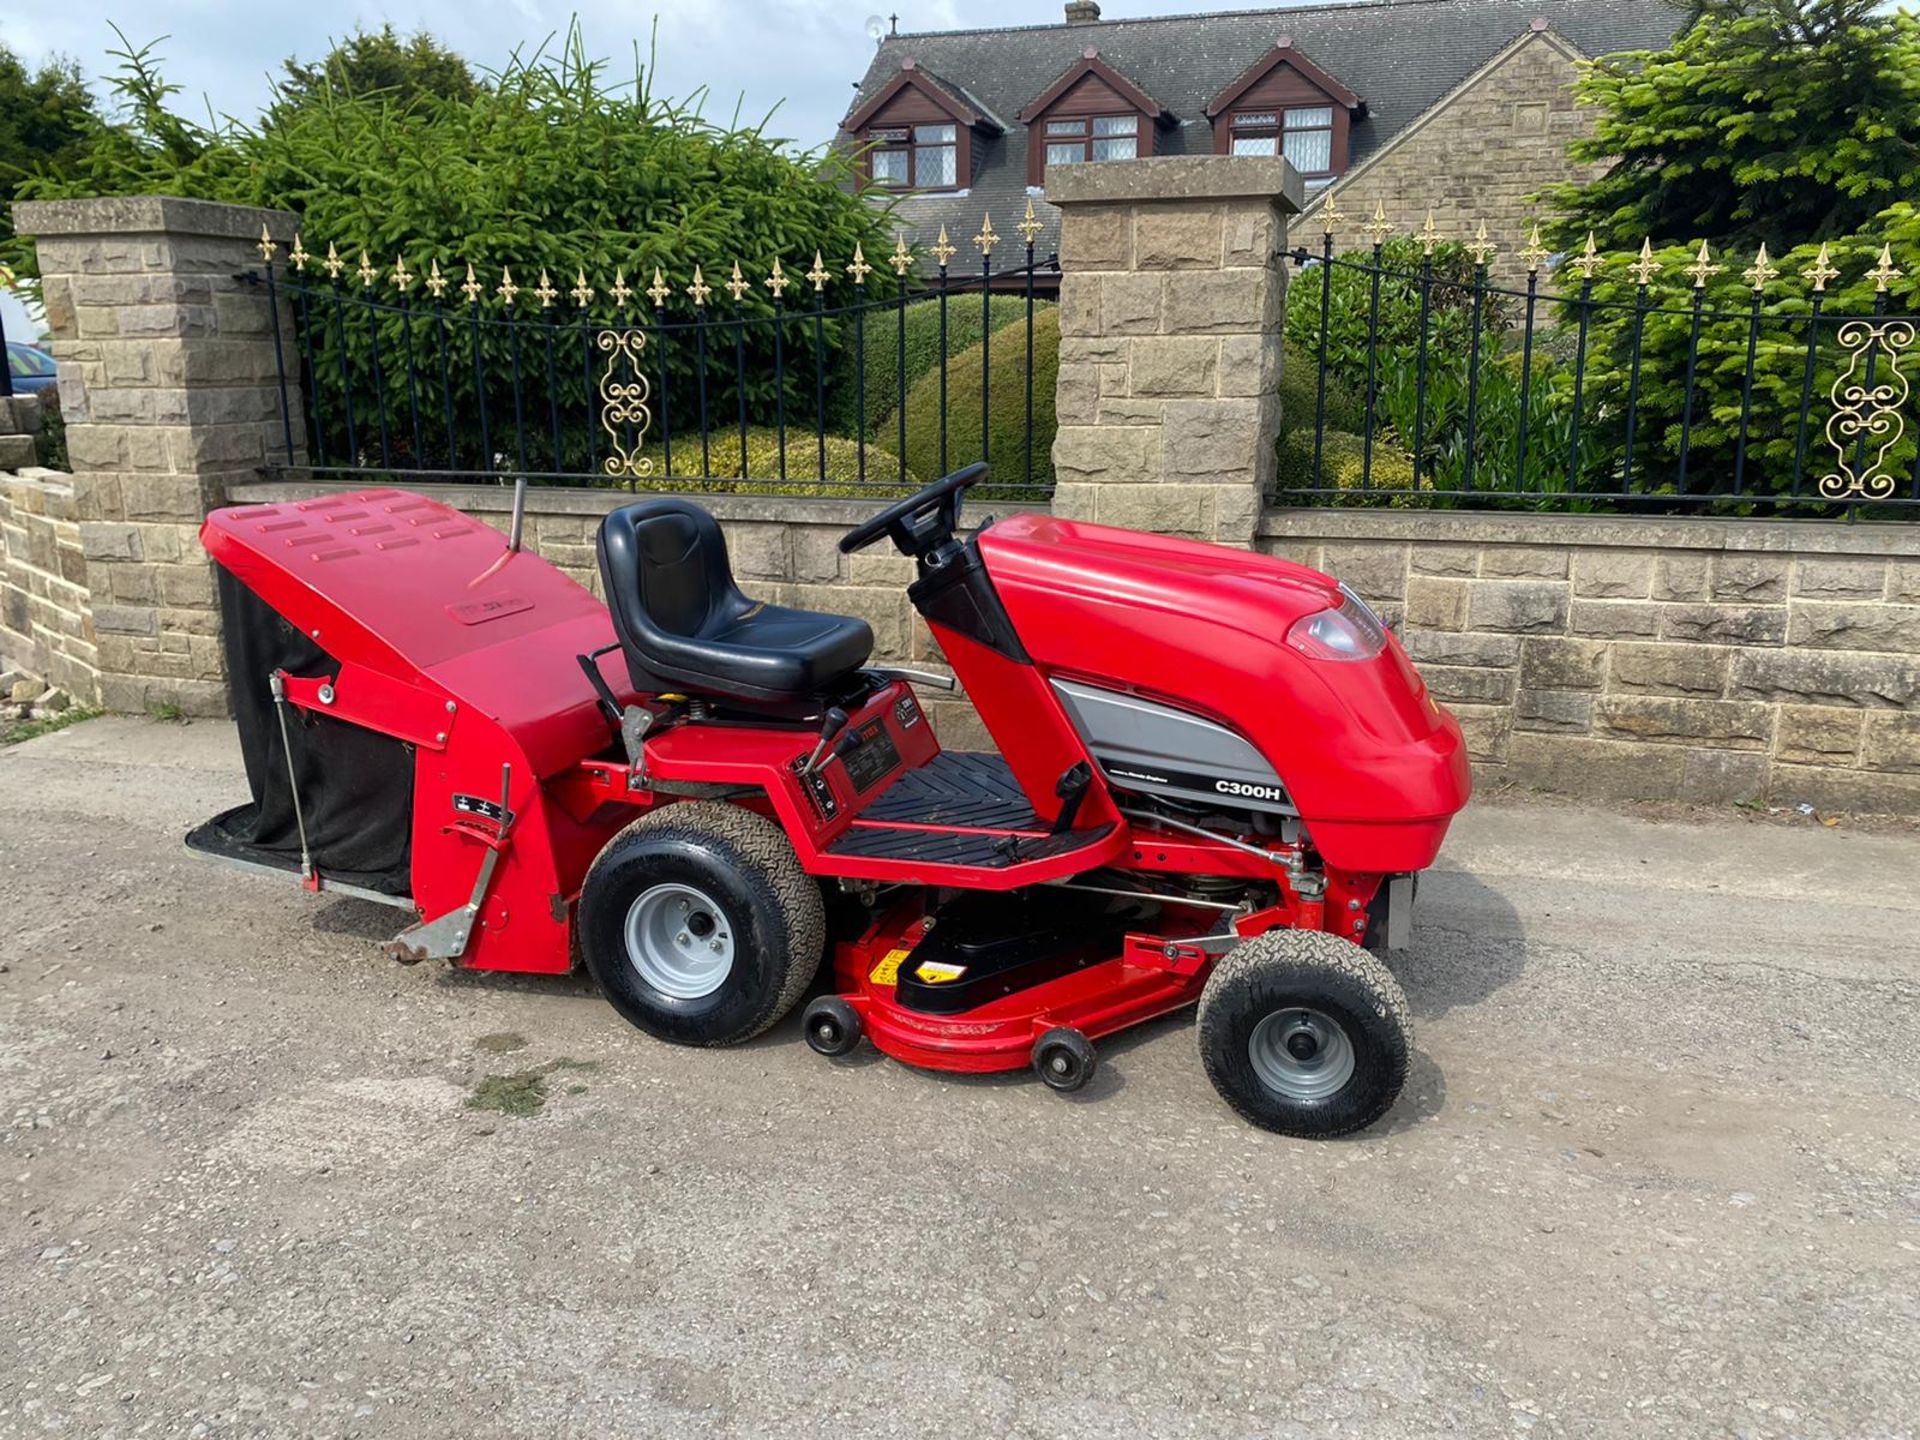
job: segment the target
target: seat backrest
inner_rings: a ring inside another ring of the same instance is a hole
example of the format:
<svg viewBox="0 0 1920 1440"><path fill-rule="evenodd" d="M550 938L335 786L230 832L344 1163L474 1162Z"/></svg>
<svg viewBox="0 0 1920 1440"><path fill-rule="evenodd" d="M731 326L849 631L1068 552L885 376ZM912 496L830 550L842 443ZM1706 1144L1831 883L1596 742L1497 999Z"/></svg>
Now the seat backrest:
<svg viewBox="0 0 1920 1440"><path fill-rule="evenodd" d="M693 637L737 592L731 576L723 533L714 518L698 505L683 500L662 498L637 502L610 513L601 526L598 543L599 565L616 630L623 644L645 656L655 635Z"/></svg>

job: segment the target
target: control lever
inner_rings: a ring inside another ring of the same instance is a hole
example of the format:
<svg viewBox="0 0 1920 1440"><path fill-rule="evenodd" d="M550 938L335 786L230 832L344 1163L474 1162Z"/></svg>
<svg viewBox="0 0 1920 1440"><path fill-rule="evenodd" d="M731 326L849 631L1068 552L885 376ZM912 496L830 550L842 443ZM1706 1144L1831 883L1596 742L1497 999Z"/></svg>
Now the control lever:
<svg viewBox="0 0 1920 1440"><path fill-rule="evenodd" d="M825 713L819 740L800 771L802 777L812 777L835 738L848 725L850 717L845 710L837 706L832 706Z"/></svg>

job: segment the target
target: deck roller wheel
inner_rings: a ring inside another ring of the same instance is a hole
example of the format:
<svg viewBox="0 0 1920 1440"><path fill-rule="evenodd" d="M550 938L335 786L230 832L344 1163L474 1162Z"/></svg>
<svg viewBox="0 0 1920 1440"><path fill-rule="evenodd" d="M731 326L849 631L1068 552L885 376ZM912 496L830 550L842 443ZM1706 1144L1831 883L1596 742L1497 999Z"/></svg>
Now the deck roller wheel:
<svg viewBox="0 0 1920 1440"><path fill-rule="evenodd" d="M811 1003L804 1012L803 1026L808 1046L817 1053L832 1058L850 1054L859 1045L863 1029L859 1015L851 1004L839 996L822 996Z"/></svg>
<svg viewBox="0 0 1920 1440"><path fill-rule="evenodd" d="M1070 1027L1055 1027L1043 1033L1033 1048L1031 1063L1033 1070L1049 1088L1062 1093L1070 1093L1081 1089L1091 1080L1097 1069L1097 1057L1093 1045L1081 1031Z"/></svg>
<svg viewBox="0 0 1920 1440"><path fill-rule="evenodd" d="M1273 931L1240 945L1221 961L1206 984L1199 1005L1197 1032L1203 1065L1217 1091L1243 1117L1261 1128L1300 1138L1326 1138L1360 1130L1386 1114L1404 1086L1412 1048L1412 1027L1407 1001L1397 981L1377 957L1352 942L1325 932Z"/></svg>

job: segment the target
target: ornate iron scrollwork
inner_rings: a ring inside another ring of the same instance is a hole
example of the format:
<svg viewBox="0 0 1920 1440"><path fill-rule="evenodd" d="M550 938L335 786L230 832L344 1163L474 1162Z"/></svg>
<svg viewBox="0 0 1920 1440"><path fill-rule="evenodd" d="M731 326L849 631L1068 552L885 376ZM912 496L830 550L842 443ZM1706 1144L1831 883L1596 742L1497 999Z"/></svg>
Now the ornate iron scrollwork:
<svg viewBox="0 0 1920 1440"><path fill-rule="evenodd" d="M1841 326L1837 340L1848 352L1847 364L1833 384L1831 397L1836 410L1825 430L1838 455L1838 469L1818 480L1819 492L1828 499L1890 499L1900 483L1887 462L1906 429L1901 410L1911 394L1911 384L1900 368L1902 357L1916 340L1916 325L1908 319L1877 321L1855 320ZM1875 374L1875 359L1884 356L1886 373Z"/></svg>
<svg viewBox="0 0 1920 1440"><path fill-rule="evenodd" d="M650 382L641 368L647 337L642 329L631 328L601 330L596 339L597 346L606 356L606 367L598 386L602 403L601 424L610 437L612 454L603 462L603 471L610 476L642 477L654 474L654 461L641 453L651 424ZM625 443L629 426L632 434L631 444Z"/></svg>

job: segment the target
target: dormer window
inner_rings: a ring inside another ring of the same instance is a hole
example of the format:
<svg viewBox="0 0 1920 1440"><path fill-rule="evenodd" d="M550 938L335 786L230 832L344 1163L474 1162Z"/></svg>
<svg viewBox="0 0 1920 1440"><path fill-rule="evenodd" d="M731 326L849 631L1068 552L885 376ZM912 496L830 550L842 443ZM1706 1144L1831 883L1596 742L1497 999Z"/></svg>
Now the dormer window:
<svg viewBox="0 0 1920 1440"><path fill-rule="evenodd" d="M1047 166L1138 159L1141 117L1137 114L1123 115L1051 120L1045 126Z"/></svg>
<svg viewBox="0 0 1920 1440"><path fill-rule="evenodd" d="M856 107L841 124L846 136L863 148L866 183L872 187L903 191L953 191L966 187L973 173L976 147L997 137L1005 130L1001 122L965 90L930 73L908 57L893 78Z"/></svg>
<svg viewBox="0 0 1920 1440"><path fill-rule="evenodd" d="M1290 37L1282 37L1273 49L1212 100L1206 111L1214 125L1217 154L1285 157L1303 177L1309 190L1322 189L1347 168L1353 122L1366 114L1365 102L1337 79L1318 67L1293 45Z"/></svg>
<svg viewBox="0 0 1920 1440"><path fill-rule="evenodd" d="M950 189L958 184L958 125L947 123L872 128L864 137L873 147L869 152L869 175L874 186L898 189Z"/></svg>
<svg viewBox="0 0 1920 1440"><path fill-rule="evenodd" d="M1333 165L1334 109L1330 106L1260 111L1234 111L1231 117L1231 153L1236 155L1283 156L1307 179L1330 177Z"/></svg>

